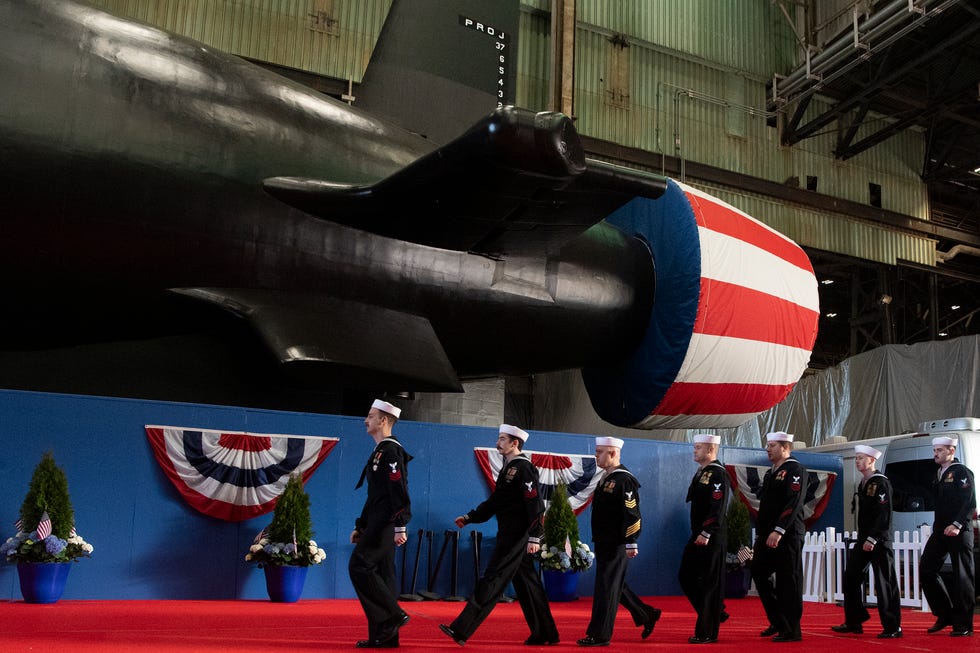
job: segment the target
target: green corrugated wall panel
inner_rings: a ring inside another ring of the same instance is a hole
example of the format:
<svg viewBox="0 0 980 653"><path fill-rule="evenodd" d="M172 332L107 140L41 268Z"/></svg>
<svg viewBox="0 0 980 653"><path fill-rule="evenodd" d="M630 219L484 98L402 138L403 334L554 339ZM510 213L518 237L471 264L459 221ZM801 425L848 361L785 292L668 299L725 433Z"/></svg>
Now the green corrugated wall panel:
<svg viewBox="0 0 980 653"><path fill-rule="evenodd" d="M332 16L337 22L332 34L314 29L312 17L323 3L316 0L97 0L93 3L109 10L201 41L217 49L246 57L334 78L360 80L366 67L392 0L332 0Z"/></svg>
<svg viewBox="0 0 980 653"><path fill-rule="evenodd" d="M820 211L790 204L754 194L737 192L730 189L703 183L690 184L699 188L736 207L785 235L801 245L891 265L895 265L899 259L930 266L935 265L936 240L916 234L886 229L879 225L851 219L844 215Z"/></svg>
<svg viewBox="0 0 980 653"><path fill-rule="evenodd" d="M518 54L516 100L518 106L537 111L545 110L548 105L550 91L551 63L550 14L545 14L539 11L529 11L525 10L520 13L518 44ZM548 4L546 0L542 4Z"/></svg>
<svg viewBox="0 0 980 653"><path fill-rule="evenodd" d="M720 70L634 44L627 48L629 63L629 101L626 107L613 106L608 100L610 63L614 46L605 36L594 31L579 29L576 58L576 126L584 134L657 153L661 153L781 183L795 176L803 186L807 176L818 177L818 192L862 203L869 203L869 182L882 186L882 208L924 219L928 217L927 189L918 176L925 145L920 133L908 130L851 159L839 162L831 156L837 135L833 129L788 148L779 144L777 130L766 126L764 117L765 91L764 83L750 78L733 76ZM821 109L819 100L814 101L815 111Z"/></svg>
<svg viewBox="0 0 980 653"><path fill-rule="evenodd" d="M762 0L577 0L579 26L594 26L599 29L627 35L636 39L755 76L767 77L775 70L782 70L793 64L795 48L792 31L778 8L771 2Z"/></svg>

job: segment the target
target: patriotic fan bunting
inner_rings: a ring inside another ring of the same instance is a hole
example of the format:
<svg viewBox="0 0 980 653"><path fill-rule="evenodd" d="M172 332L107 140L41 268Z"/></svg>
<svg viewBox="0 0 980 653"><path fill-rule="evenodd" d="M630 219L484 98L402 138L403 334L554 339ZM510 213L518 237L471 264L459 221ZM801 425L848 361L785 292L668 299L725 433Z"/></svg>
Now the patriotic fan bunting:
<svg viewBox="0 0 980 653"><path fill-rule="evenodd" d="M837 475L833 472L818 470L810 470L808 476L808 484L803 513L805 524L807 528L811 527L823 513L828 504ZM770 466L734 465L725 465L733 485L737 487L741 498L748 508L753 518L757 517L763 478Z"/></svg>
<svg viewBox="0 0 980 653"><path fill-rule="evenodd" d="M190 505L206 515L227 521L242 521L270 512L292 474L300 473L305 483L337 443L339 439L310 436L257 434L163 426L145 426L146 432L158 463L179 492Z"/></svg>
<svg viewBox="0 0 980 653"><path fill-rule="evenodd" d="M581 513L589 504L603 472L596 464L594 455L573 455L528 451L524 452L539 471L539 491L547 507L556 486L559 482L563 482L568 486L569 502L575 514ZM503 457L495 448L474 448L475 455L491 492L495 489L496 479L503 467Z"/></svg>
<svg viewBox="0 0 980 653"><path fill-rule="evenodd" d="M656 295L643 342L626 362L607 368L585 368L582 375L594 408L602 418L614 424L636 428L684 428L735 427L784 399L806 369L817 332L819 304L816 278L807 256L797 244L732 206L691 187L669 180L666 193L657 201L637 198L608 217L605 221L629 235L642 239L650 248L656 276Z"/></svg>

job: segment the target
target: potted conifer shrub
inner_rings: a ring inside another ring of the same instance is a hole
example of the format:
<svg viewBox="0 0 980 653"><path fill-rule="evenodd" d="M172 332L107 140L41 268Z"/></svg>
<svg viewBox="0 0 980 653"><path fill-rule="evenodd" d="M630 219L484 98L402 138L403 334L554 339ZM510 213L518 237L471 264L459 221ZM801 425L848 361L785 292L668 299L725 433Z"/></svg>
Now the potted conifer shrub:
<svg viewBox="0 0 980 653"><path fill-rule="evenodd" d="M727 513L726 591L724 595L728 598L744 598L748 591L751 583L751 577L748 563L751 559L750 538L751 534L749 512L735 488Z"/></svg>
<svg viewBox="0 0 980 653"><path fill-rule="evenodd" d="M577 572L589 569L594 561L594 554L587 545L579 540L579 532L577 518L569 503L567 487L563 482L556 486L544 518L544 537L539 555L540 564L543 571L544 585L550 601L571 601L577 599Z"/></svg>
<svg viewBox="0 0 980 653"><path fill-rule="evenodd" d="M273 602L296 602L301 595L309 565L321 564L325 558L325 551L314 541L310 511L310 499L304 488L301 476L295 473L289 479L276 504L271 524L257 535L244 559L249 562L256 562L265 572L267 592Z"/></svg>
<svg viewBox="0 0 980 653"><path fill-rule="evenodd" d="M28 491L20 510L16 535L7 539L0 547L0 554L9 562L16 562L21 591L25 601L31 603L54 603L62 597L71 562L92 553L93 547L82 539L74 529L74 516L65 473L56 463L51 452L46 452L34 470Z"/></svg>

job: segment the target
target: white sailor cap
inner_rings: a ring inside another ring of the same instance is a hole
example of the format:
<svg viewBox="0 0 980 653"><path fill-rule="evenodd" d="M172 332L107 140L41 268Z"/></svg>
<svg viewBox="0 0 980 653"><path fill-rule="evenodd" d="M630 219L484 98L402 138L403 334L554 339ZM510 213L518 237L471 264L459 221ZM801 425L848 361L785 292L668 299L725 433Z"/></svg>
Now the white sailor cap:
<svg viewBox="0 0 980 653"><path fill-rule="evenodd" d="M524 442L526 442L529 436L527 432L515 426L507 424L501 424L498 433L506 434L517 438Z"/></svg>
<svg viewBox="0 0 980 653"><path fill-rule="evenodd" d="M856 453L864 454L873 458L876 460L879 459L882 454L881 451L869 446L865 445L855 445L854 449Z"/></svg>
<svg viewBox="0 0 980 653"><path fill-rule="evenodd" d="M792 443L794 439L794 435L780 431L775 432L771 432L766 435L767 442L778 441L784 442L788 442Z"/></svg>
<svg viewBox="0 0 980 653"><path fill-rule="evenodd" d="M721 441L721 436L717 435L709 434L695 434L693 437L693 442L696 443L713 444L718 445Z"/></svg>
<svg viewBox="0 0 980 653"><path fill-rule="evenodd" d="M616 447L621 449L624 444L624 440L613 437L599 436L595 438L595 442L596 446L607 446Z"/></svg>
<svg viewBox="0 0 980 653"><path fill-rule="evenodd" d="M372 407L395 417L396 419L400 417L401 409L388 402L379 399L377 399L372 402Z"/></svg>
<svg viewBox="0 0 980 653"><path fill-rule="evenodd" d="M957 446L959 439L943 436L932 438L932 446Z"/></svg>

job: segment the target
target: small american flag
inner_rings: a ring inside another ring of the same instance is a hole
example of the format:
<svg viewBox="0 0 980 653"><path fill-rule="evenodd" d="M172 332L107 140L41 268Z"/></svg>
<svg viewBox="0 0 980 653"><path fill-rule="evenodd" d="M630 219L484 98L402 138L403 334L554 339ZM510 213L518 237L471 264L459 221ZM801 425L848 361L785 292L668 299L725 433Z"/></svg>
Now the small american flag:
<svg viewBox="0 0 980 653"><path fill-rule="evenodd" d="M743 545L737 552L736 556L740 564L744 565L748 561L752 559L753 555L753 551L748 547Z"/></svg>
<svg viewBox="0 0 980 653"><path fill-rule="evenodd" d="M14 524L15 527L18 532L21 532L23 527L23 521L19 518Z"/></svg>
<svg viewBox="0 0 980 653"><path fill-rule="evenodd" d="M77 532L74 526L72 526L69 532L69 537L75 537L77 534Z"/></svg>
<svg viewBox="0 0 980 653"><path fill-rule="evenodd" d="M295 527L294 526L293 533L293 538L294 552L298 552Z"/></svg>
<svg viewBox="0 0 980 653"><path fill-rule="evenodd" d="M37 527L37 532L38 540L43 540L51 534L52 530L52 524L49 516L47 512L44 512Z"/></svg>
<svg viewBox="0 0 980 653"><path fill-rule="evenodd" d="M258 544L261 540L267 536L267 528L263 528L260 532L258 532L253 541L253 544Z"/></svg>

